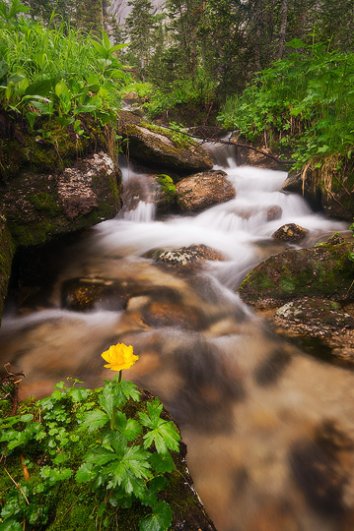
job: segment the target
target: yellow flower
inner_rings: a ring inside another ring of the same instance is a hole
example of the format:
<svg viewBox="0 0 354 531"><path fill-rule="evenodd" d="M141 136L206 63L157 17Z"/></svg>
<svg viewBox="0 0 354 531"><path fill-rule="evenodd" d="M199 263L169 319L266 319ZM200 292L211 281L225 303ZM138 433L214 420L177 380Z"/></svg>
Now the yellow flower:
<svg viewBox="0 0 354 531"><path fill-rule="evenodd" d="M130 368L140 357L133 354L133 346L128 346L123 343L120 344L112 345L110 348L101 354L104 360L108 362L104 367L110 369L114 371L121 371Z"/></svg>

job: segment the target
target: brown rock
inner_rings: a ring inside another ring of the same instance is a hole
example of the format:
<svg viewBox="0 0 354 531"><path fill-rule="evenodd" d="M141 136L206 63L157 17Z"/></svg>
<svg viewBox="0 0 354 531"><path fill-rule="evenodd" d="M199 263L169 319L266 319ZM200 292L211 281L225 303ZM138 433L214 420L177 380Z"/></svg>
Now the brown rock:
<svg viewBox="0 0 354 531"><path fill-rule="evenodd" d="M206 172L198 173L185 178L178 182L176 186L178 204L181 210L191 212L202 210L216 204L228 201L234 198L236 193L234 188L227 178L227 174L219 170Z"/></svg>

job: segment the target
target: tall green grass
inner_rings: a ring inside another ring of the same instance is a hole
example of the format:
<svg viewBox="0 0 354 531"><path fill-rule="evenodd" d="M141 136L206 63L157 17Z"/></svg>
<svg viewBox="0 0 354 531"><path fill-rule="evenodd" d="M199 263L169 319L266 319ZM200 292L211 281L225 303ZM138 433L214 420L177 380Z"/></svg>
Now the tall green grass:
<svg viewBox="0 0 354 531"><path fill-rule="evenodd" d="M272 147L290 149L297 168L310 163L318 168L326 157L334 155L351 158L354 141L354 54L337 51L328 51L322 44L306 45L297 39L288 44L295 49L287 58L276 62L269 68L262 71L242 95L229 98L219 116L219 120L225 127L238 131L253 141L262 139Z"/></svg>
<svg viewBox="0 0 354 531"><path fill-rule="evenodd" d="M17 0L13 0L8 6L4 0L0 0L0 107L6 112L23 117L31 129L37 129L45 118L64 126L71 126L78 135L84 134L83 122L88 119L93 120L100 125L114 122L119 105L121 87L127 80L127 76L117 54L123 45L112 45L107 35L103 34L101 40L85 35L70 27L53 19L48 27L25 16L27 9Z"/></svg>

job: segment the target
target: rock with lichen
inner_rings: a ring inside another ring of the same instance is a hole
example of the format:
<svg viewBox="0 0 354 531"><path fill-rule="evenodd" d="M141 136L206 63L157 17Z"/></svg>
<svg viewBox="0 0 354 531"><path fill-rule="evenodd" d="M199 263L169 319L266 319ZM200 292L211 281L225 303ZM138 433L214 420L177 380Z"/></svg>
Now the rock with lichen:
<svg viewBox="0 0 354 531"><path fill-rule="evenodd" d="M204 261L210 260L211 261L224 260L225 258L220 252L203 244L192 245L192 246L175 249L165 250L167 249L156 249L147 253L146 257L152 258L155 262L167 265L169 266L182 268L200 264Z"/></svg>
<svg viewBox="0 0 354 531"><path fill-rule="evenodd" d="M300 241L304 239L308 233L307 229L304 228L294 223L289 223L291 224L286 224L282 226L273 233L272 237L277 240L295 243Z"/></svg>

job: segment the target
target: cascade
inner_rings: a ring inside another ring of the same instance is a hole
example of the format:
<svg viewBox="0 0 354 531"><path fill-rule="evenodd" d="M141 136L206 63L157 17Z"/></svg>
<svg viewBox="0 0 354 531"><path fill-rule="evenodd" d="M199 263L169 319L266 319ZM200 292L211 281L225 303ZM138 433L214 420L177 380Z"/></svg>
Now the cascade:
<svg viewBox="0 0 354 531"><path fill-rule="evenodd" d="M222 168L237 191L235 198L193 216L175 215L156 220L156 184L145 174L127 165L123 168L124 207L115 219L101 223L67 246L65 266L57 274L54 283L40 292L39 302L20 316L11 306L0 331L0 362L12 360L26 373L22 394L42 396L49 392L56 381L67 376L81 378L89 385L99 385L106 376L99 355L112 342L122 341L133 346L142 358L126 375L162 398L181 428L188 450L188 462L198 491L219 531L245 531L269 529L280 531L294 529L336 531L336 506L329 517L324 508L328 496L302 499L299 491L307 493L306 478L317 477L311 463L321 450L316 447L315 430L328 420L335 419L353 433L354 414L349 397L353 397L354 375L349 371L317 362L273 335L264 324L238 297L237 288L245 273L257 263L280 250L270 235L284 223L297 223L310 231L314 240L329 231L343 229L344 225L313 212L301 197L279 192L286 173L236 165L228 147L217 145L208 147L215 155L217 169ZM207 262L202 268L181 271L156 264L148 253L156 249L173 249L202 244L210 247L225 257L223 261ZM129 293L124 303L107 306L104 297L98 298L86 314L70 308L63 294L63 287L74 280L110 287ZM278 207L279 219L270 219L269 210Z"/></svg>

